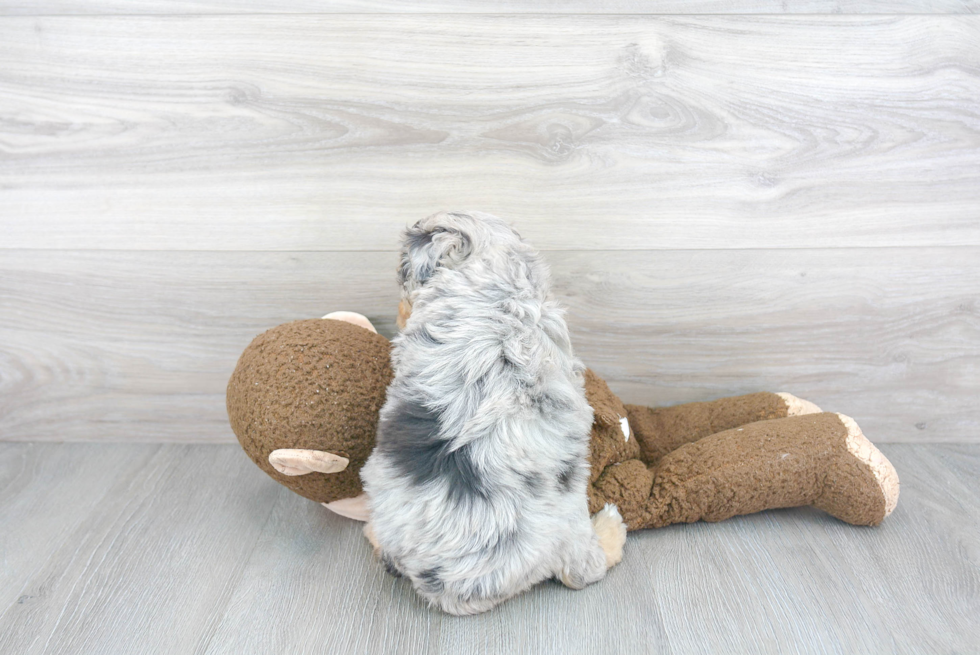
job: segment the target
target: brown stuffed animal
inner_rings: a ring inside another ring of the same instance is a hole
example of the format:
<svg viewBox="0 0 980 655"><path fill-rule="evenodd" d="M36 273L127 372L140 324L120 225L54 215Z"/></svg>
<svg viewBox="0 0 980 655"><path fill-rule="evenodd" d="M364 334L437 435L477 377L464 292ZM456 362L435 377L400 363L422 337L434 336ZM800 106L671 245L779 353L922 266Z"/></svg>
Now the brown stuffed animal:
<svg viewBox="0 0 980 655"><path fill-rule="evenodd" d="M878 525L896 506L900 486L896 471L880 451L864 437L854 420L840 414L822 412L814 405L788 394L762 393L658 409L624 404L593 371L586 371L586 394L595 413L591 441L590 514L609 502L617 505L630 531L698 520L713 521L774 508L812 506L855 525ZM326 317L283 324L257 337L242 355L227 387L227 407L231 425L247 455L270 476L294 491L350 518L368 519L358 474L373 448L379 412L390 380L389 344L362 315L339 311Z"/></svg>

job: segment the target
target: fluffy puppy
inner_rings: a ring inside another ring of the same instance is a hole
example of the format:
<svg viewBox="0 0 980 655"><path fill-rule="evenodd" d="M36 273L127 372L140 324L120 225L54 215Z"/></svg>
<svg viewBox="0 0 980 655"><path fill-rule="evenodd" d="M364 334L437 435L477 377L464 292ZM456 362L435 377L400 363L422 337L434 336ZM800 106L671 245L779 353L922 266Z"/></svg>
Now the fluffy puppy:
<svg viewBox="0 0 980 655"><path fill-rule="evenodd" d="M608 506L590 520L587 507L588 449L593 413L584 395L583 365L574 357L562 311L549 298L549 273L540 256L500 219L483 213L439 213L419 221L404 234L399 272L404 330L393 340L392 363L395 375L380 415L376 447L361 472L372 518L364 530L390 572L407 576L422 596L448 613L463 615L485 611L547 578L555 577L575 590L601 579L620 559L626 531L616 507Z"/></svg>

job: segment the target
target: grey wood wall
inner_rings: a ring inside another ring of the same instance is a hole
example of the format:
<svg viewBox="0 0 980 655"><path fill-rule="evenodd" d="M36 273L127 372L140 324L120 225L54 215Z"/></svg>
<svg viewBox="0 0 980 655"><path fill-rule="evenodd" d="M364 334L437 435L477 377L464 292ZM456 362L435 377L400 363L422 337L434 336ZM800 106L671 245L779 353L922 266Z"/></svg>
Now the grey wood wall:
<svg viewBox="0 0 980 655"><path fill-rule="evenodd" d="M397 298L393 274L399 229L444 207L490 211L511 220L550 260L579 353L626 401L665 405L764 389L788 391L854 417L875 441L980 441L980 14L978 1L642 2L472 2L314 1L0 0L0 440L232 441L224 413L224 386L240 352L257 333L282 322L344 308L366 313L390 336Z"/></svg>

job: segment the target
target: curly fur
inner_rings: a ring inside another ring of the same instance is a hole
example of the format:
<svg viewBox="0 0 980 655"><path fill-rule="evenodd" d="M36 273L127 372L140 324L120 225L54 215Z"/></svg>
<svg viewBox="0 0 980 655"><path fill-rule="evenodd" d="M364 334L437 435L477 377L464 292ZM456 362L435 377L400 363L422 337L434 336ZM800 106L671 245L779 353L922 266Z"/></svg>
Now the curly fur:
<svg viewBox="0 0 980 655"><path fill-rule="evenodd" d="M392 362L395 375L380 415L377 446L361 472L372 515L367 531L390 572L407 576L424 599L455 615L482 612L547 578L554 577L577 589L601 579L618 558L625 532L615 508L607 508L596 525L613 535L601 545L587 510L588 448L592 411L584 396L583 366L573 355L561 309L549 298L549 272L538 254L503 221L485 213L441 213L420 221L404 233L399 279L407 322L393 342ZM614 547L609 557L602 546Z"/></svg>

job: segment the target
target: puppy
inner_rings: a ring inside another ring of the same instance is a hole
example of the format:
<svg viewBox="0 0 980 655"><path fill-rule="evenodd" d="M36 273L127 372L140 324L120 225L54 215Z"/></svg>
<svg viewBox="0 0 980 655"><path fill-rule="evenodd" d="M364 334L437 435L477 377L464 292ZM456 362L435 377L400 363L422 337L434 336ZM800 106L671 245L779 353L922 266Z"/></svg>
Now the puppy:
<svg viewBox="0 0 980 655"><path fill-rule="evenodd" d="M589 435L594 414L584 395L583 365L574 357L562 311L549 298L549 272L538 254L498 217L475 213L439 213L418 222L404 234L399 272L404 330L393 340L392 363L395 375L380 415L376 447L361 473L372 517L364 530L390 572L409 577L419 594L448 613L463 615L484 611L552 576L575 590L599 580L621 557L626 531L618 510L609 504L590 521L587 506Z"/></svg>

